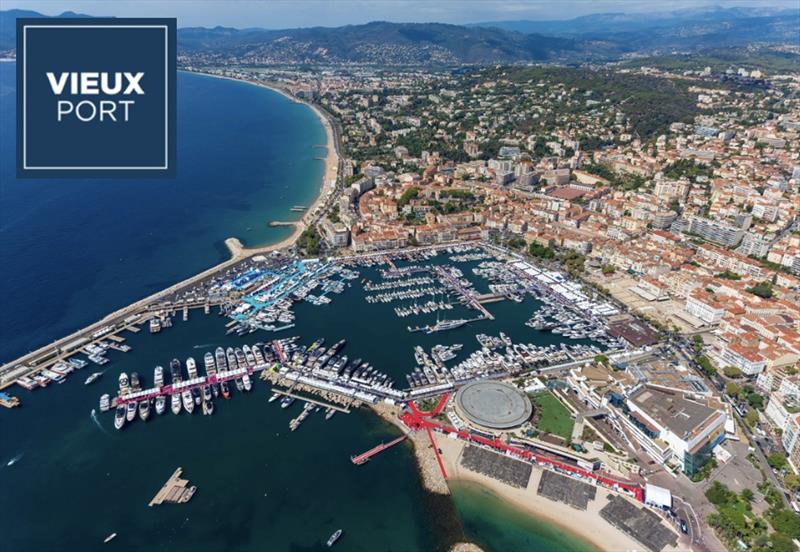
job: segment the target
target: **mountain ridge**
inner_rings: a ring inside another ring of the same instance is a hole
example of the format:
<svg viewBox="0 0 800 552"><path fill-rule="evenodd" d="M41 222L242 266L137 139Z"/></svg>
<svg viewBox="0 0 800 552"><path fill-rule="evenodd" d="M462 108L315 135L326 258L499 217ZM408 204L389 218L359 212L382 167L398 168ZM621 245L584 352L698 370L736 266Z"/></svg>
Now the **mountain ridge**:
<svg viewBox="0 0 800 552"><path fill-rule="evenodd" d="M631 54L644 55L698 51L710 48L791 42L800 27L800 11L744 8L704 8L649 14L601 13L566 20L495 22L461 25L441 23L399 23L380 21L336 27L319 26L289 29L239 28L221 26L209 27L182 27L178 29L178 53L193 58L217 62L234 61L257 64L309 63L330 64L417 65L463 65L606 62L619 60ZM0 11L0 51L12 50L15 45L15 18L20 17L45 17L40 13L29 10ZM57 17L89 17L71 12L65 12Z"/></svg>

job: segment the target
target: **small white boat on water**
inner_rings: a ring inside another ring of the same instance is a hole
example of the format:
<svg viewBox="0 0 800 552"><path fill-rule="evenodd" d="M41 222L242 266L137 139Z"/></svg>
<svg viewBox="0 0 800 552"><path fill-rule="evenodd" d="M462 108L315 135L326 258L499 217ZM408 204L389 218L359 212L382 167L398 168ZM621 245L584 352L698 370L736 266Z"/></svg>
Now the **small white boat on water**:
<svg viewBox="0 0 800 552"><path fill-rule="evenodd" d="M327 547L332 547L342 535L342 529L339 529L331 535L327 542Z"/></svg>

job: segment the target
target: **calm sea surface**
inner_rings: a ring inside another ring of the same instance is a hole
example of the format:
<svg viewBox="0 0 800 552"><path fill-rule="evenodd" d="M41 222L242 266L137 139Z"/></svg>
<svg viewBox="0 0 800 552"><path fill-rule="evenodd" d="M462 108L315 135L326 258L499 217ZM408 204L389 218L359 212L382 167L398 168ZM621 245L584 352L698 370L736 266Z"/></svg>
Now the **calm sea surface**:
<svg viewBox="0 0 800 552"><path fill-rule="evenodd" d="M591 552L595 550L592 545L564 532L562 528L531 517L513 508L482 486L469 482L459 481L451 484L452 497L467 538L486 550L509 551L532 551Z"/></svg>
<svg viewBox="0 0 800 552"><path fill-rule="evenodd" d="M268 228L268 221L297 219L290 207L309 204L316 196L323 173L323 165L325 133L313 111L278 94L251 85L185 73L178 75L178 176L175 180L101 179L73 180L16 180L15 175L15 63L0 63L0 280L0 364L69 333L113 311L228 258L223 241L234 235L250 246L274 242L290 234L289 228Z"/></svg>
<svg viewBox="0 0 800 552"><path fill-rule="evenodd" d="M159 335L125 334L132 353L111 352L103 378L93 386L82 385L93 366L59 384L34 393L17 390L24 407L0 414L0 536L8 550L134 550L195 551L244 550L297 551L324 550L327 537L339 527L346 531L336 549L359 551L440 551L465 534L489 551L581 549L582 544L511 510L490 495L458 485L452 501L433 498L422 490L407 443L385 451L364 466L354 467L348 458L398 434L395 428L366 413L338 414L326 422L321 412L312 414L294 434L287 423L301 411L298 403L285 410L267 400L270 388L259 380L251 393L217 401L214 416L167 414L114 431L112 414L90 414L102 392L115 392L118 373L138 371L148 386L154 366L193 356L201 366L205 351L275 338L260 331L245 338L225 335L224 318L196 311ZM268 220L290 218L290 206L311 202L321 177L323 129L311 111L272 92L248 85L187 74L179 74L179 178L174 181L16 181L14 175L14 100L14 64L0 64L0 287L0 360L7 360L226 258L222 240L235 235L251 246L283 238L286 230L267 228ZM432 320L394 317L391 304L366 304L357 281L328 306L297 305L297 327L278 337L301 336L301 341L349 339L344 353L363 359L393 376L401 387L413 364L413 345L464 343L461 358L478 346L473 334L506 332L512 339L549 344L561 338L528 329L522 324L538 306L535 302L490 304L498 322L483 322L436 336L407 333L404 326ZM198 490L190 504L149 508L146 503L179 465ZM119 536L108 546L101 541L113 531ZM362 275L375 280L375 270L365 269ZM465 275L477 263L463 263Z"/></svg>

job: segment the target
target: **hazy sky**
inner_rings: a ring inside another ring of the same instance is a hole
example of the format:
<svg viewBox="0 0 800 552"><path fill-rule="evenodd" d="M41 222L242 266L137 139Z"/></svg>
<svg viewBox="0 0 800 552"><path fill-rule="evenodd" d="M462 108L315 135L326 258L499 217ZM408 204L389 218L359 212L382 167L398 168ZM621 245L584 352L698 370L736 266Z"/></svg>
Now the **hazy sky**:
<svg viewBox="0 0 800 552"><path fill-rule="evenodd" d="M798 7L798 0L668 0L661 2L654 0L379 0L225 0L2 0L2 9L20 8L30 9L49 15L72 11L98 16L161 16L178 17L178 26L217 26L283 28L317 26L335 26L381 20L400 22L426 22L463 23L504 20L535 19L565 19L593 13L612 12L651 12L656 4L662 11L718 5L728 7Z"/></svg>

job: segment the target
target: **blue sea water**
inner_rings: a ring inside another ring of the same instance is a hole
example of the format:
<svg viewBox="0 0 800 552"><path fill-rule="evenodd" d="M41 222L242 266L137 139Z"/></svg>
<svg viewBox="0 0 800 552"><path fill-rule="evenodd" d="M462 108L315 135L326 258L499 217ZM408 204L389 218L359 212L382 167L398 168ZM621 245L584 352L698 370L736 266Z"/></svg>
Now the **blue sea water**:
<svg viewBox="0 0 800 552"><path fill-rule="evenodd" d="M323 172L325 131L314 113L306 106L291 101L277 93L246 84L186 73L178 75L178 153L177 176L174 180L80 179L23 180L15 178L15 63L0 63L0 282L0 364L95 321L106 314L228 258L223 239L234 235L247 245L259 245L281 240L291 232L288 228L269 228L268 221L298 219L291 206L310 204L318 192Z"/></svg>
<svg viewBox="0 0 800 552"><path fill-rule="evenodd" d="M72 377L65 385L21 396L25 407L1 413L0 422L0 531L6 544L16 550L105 550L102 539L112 531L120 534L112 545L123 549L202 550L323 550L326 538L337 527L344 527L343 550L441 550L464 533L489 551L587 549L581 542L561 536L465 486L454 488L455 513L449 499L438 499L423 493L408 445L394 447L366 466L353 467L349 455L396 436L398 430L361 411L325 422L317 413L296 433L287 432L288 419L297 414L267 403L268 388L259 382L251 395L219 402L214 417L168 415L115 433L110 415L90 416L99 393L113 391L118 373L139 371L147 378L153 366L222 346L241 344L242 338L225 335L223 318L192 313L192 319L156 336L125 334L134 353L110 352L112 363L99 383L86 387L81 376ZM0 363L59 337L108 313L227 258L223 240L234 235L247 245L260 245L286 237L288 228L268 228L268 221L297 218L289 208L313 201L322 177L325 132L311 109L253 85L182 73L178 80L178 177L174 180L16 180L15 175L15 65L0 63ZM350 288L329 308L328 317L315 316L308 305L298 305L298 328L306 342L316 336L347 337L354 356L362 356L401 380L413 360L411 336L383 304L368 312ZM200 490L189 505L151 509L146 506L154 491L178 465ZM536 305L505 303L489 307L504 323L486 331L504 329L513 339L543 339L521 323ZM450 339L473 343L464 327L449 334ZM376 318L388 321L379 331L372 323ZM330 321L350 319L346 328ZM428 348L434 338L418 338Z"/></svg>

